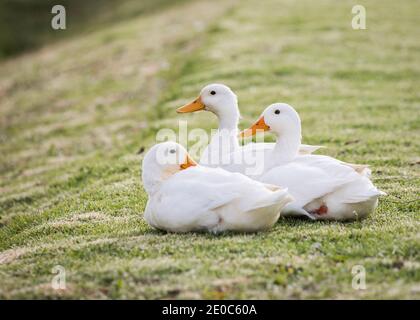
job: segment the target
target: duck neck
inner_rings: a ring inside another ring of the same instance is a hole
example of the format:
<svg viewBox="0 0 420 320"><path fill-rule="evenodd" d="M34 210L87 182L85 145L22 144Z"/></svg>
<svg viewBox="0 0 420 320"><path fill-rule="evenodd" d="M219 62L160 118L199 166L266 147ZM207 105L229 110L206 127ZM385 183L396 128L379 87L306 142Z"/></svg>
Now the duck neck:
<svg viewBox="0 0 420 320"><path fill-rule="evenodd" d="M203 152L200 159L200 164L208 166L218 166L230 163L230 154L238 150L239 148L239 143L237 135L238 131L239 111L236 104L236 108L226 106L224 113L214 112L218 118L219 122L219 127L215 133L212 132L212 137L210 142Z"/></svg>
<svg viewBox="0 0 420 320"><path fill-rule="evenodd" d="M150 195L148 196L152 195L158 191L162 183L171 177L180 170L175 166L169 166L163 169L158 165L154 163L150 163L146 166L142 168L142 177L143 185L146 191Z"/></svg>
<svg viewBox="0 0 420 320"><path fill-rule="evenodd" d="M235 107L227 107L225 112L220 113L216 113L217 118L218 116L219 126L219 130L225 129L226 130L237 130L239 119L239 112L237 104Z"/></svg>
<svg viewBox="0 0 420 320"><path fill-rule="evenodd" d="M142 179L143 185L145 189L149 196L153 195L159 188L162 182L162 180L160 174L156 174L157 172L156 166L152 166L147 168L143 168L142 177Z"/></svg>
<svg viewBox="0 0 420 320"><path fill-rule="evenodd" d="M227 107L228 112L217 114L216 115L219 121L219 125L217 135L218 137L223 139L223 143L229 145L229 152L235 152L239 147L238 137L237 136L238 132L239 112L237 104L235 106Z"/></svg>
<svg viewBox="0 0 420 320"><path fill-rule="evenodd" d="M277 141L274 148L272 152L273 152L274 156L272 158L276 164L291 161L297 156L300 147L301 141L301 135L300 131L298 132L291 132L277 136Z"/></svg>

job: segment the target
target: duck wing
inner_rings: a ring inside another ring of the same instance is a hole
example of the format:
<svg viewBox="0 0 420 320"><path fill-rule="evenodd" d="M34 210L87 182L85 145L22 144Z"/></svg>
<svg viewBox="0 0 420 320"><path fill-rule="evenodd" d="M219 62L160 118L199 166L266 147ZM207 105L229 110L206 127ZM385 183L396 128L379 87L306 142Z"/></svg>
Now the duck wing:
<svg viewBox="0 0 420 320"><path fill-rule="evenodd" d="M295 204L302 207L314 200L324 196L336 190L342 186L361 177L357 172L350 167L342 164L338 161L330 157L317 155L299 156L295 161L274 168L270 170L261 177L262 182L275 184L284 186L288 188L290 193L295 199Z"/></svg>
<svg viewBox="0 0 420 320"><path fill-rule="evenodd" d="M304 155L311 154L319 149L324 148L326 148L323 146L313 145L301 144L299 149L299 153L300 155Z"/></svg>
<svg viewBox="0 0 420 320"><path fill-rule="evenodd" d="M251 142L239 148L244 152L261 152L268 151L273 149L275 145L275 143L253 143ZM301 144L299 150L299 154L302 155L311 154L319 149L324 148L326 147L322 146L316 145Z"/></svg>

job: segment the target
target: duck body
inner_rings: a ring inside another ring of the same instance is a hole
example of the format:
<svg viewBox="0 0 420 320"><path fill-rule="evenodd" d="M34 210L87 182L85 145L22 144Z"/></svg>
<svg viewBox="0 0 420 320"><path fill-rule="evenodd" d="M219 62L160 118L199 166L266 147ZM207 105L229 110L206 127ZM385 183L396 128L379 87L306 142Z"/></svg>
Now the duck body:
<svg viewBox="0 0 420 320"><path fill-rule="evenodd" d="M363 219L376 209L378 199L383 193L374 186L366 174L359 173L351 167L331 157L319 155L297 156L293 161L275 167L269 170L260 177L259 181L266 183L279 184L287 187L290 193L295 200L284 208L282 214L286 216L304 215L312 219L321 220L348 220Z"/></svg>
<svg viewBox="0 0 420 320"><path fill-rule="evenodd" d="M149 196L144 216L147 222L155 228L172 232L207 231L215 233L229 230L233 231L252 232L269 229L278 220L280 213L284 206L292 200L286 189L258 182L238 173L232 173L219 168L210 168L198 165L174 173L164 179L160 179L157 183L148 183L152 188L145 188ZM150 169L145 166L144 172ZM146 185L149 177L145 177Z"/></svg>
<svg viewBox="0 0 420 320"><path fill-rule="evenodd" d="M295 216L300 215L319 220L348 220L363 219L373 212L377 205L379 196L385 194L378 190L369 179L370 171L367 166L350 164L327 156L319 155L299 155L299 149L301 138L301 130L300 117L292 107L286 104L278 103L270 106L265 110L259 120L250 128L241 133L244 136L252 134L258 129L275 132L277 139L275 146L259 164L259 175L255 178L262 182L286 186L295 200L283 209L282 216Z"/></svg>

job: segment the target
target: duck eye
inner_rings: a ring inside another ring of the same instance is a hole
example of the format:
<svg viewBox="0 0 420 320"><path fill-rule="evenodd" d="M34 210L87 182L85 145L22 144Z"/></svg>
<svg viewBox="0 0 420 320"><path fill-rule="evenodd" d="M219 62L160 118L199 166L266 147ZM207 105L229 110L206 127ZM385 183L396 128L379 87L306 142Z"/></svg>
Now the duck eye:
<svg viewBox="0 0 420 320"><path fill-rule="evenodd" d="M175 149L171 149L169 152L172 154L176 153L176 150Z"/></svg>
<svg viewBox="0 0 420 320"><path fill-rule="evenodd" d="M278 110L274 110L276 111L274 112L276 115L280 114L280 110L276 109Z"/></svg>
<svg viewBox="0 0 420 320"><path fill-rule="evenodd" d="M211 95L215 95L216 93L214 90L210 92Z"/></svg>

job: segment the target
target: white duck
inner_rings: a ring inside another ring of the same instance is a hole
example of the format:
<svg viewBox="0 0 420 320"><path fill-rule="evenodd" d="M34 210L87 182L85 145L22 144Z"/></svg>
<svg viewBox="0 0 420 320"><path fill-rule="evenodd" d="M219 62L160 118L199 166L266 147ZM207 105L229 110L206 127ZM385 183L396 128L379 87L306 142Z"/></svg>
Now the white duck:
<svg viewBox="0 0 420 320"><path fill-rule="evenodd" d="M219 168L210 168L197 165L182 146L174 142L165 142L153 146L144 157L142 168L142 178L144 186L149 196L145 211L145 219L153 227L173 232L183 232L203 230L214 232L219 232L227 230L251 232L268 229L278 220L280 213L284 206L292 200L286 189L252 180L242 174L229 172Z"/></svg>
<svg viewBox="0 0 420 320"><path fill-rule="evenodd" d="M246 170L252 163L258 161L257 157L261 157L268 150L273 149L275 143L251 143L244 146L239 146L238 137L238 124L240 116L237 99L237 97L231 89L225 85L221 84L211 84L206 86L201 90L200 94L194 101L183 106L177 109L177 113L186 113L204 110L212 112L218 117L219 123L219 127L215 135L213 135L210 143L203 152L200 159L200 164L213 167L221 167L229 171L240 172L247 174ZM309 154L318 149L320 146L301 145L299 148L299 154Z"/></svg>
<svg viewBox="0 0 420 320"><path fill-rule="evenodd" d="M299 115L291 106L281 103L269 105L255 124L240 134L244 136L254 135L258 130L269 131L273 132L277 137L276 145L262 164L264 173L257 179L263 182L286 186L295 200L284 208L281 215L305 215L313 219L340 220L351 220L364 218L376 208L378 201L378 197L384 193L378 190L369 179L370 171L364 166L345 163L331 157L319 155L297 155L301 141L301 123Z"/></svg>

